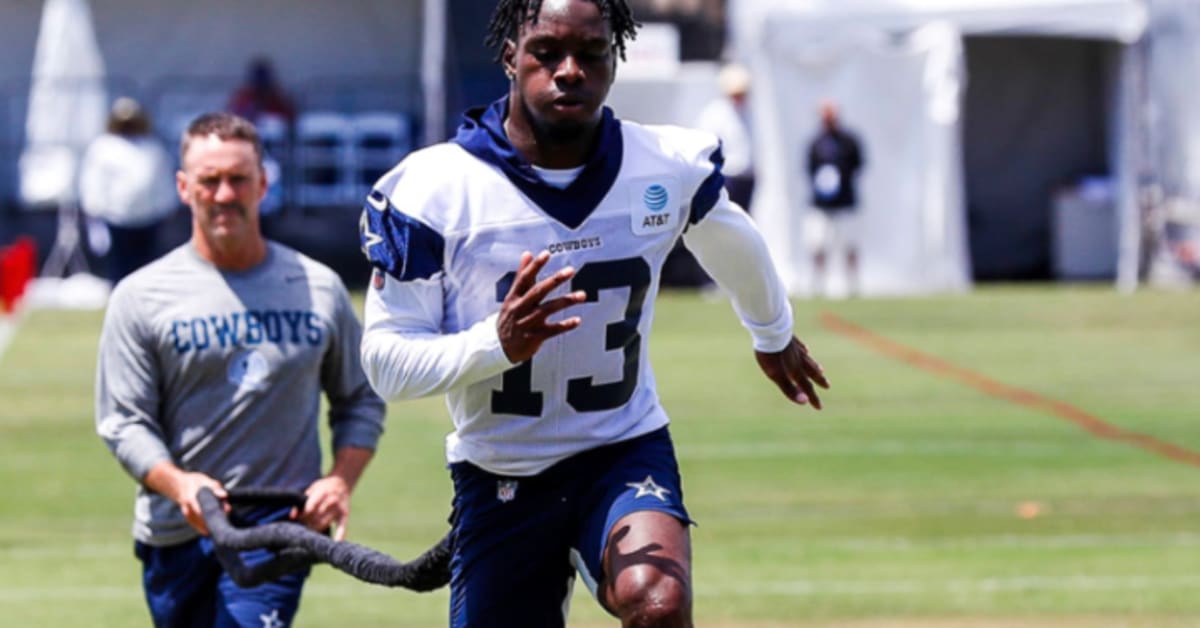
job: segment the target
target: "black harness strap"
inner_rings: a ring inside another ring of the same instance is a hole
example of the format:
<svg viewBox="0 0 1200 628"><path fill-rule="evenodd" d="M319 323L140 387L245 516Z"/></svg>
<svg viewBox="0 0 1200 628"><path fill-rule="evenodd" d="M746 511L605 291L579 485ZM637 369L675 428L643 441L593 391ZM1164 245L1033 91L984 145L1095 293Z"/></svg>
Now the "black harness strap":
<svg viewBox="0 0 1200 628"><path fill-rule="evenodd" d="M450 578L451 539L449 533L435 545L411 562L401 562L379 551L348 541L337 542L294 521L273 522L247 528L238 528L230 523L221 502L209 488L203 488L196 494L219 559L225 570L239 586L248 587L272 580L314 564L324 562L356 578L370 583L422 592L432 591L446 585ZM256 488L230 489L228 501L231 505L288 506L302 507L305 501L304 495L290 491ZM265 562L247 566L238 552L261 548L273 550L276 556Z"/></svg>

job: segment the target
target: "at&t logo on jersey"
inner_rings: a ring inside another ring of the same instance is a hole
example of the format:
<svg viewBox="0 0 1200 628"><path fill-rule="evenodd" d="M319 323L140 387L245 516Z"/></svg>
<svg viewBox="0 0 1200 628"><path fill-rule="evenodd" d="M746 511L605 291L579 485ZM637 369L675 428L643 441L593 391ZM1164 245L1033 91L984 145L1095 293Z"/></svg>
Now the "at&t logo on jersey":
<svg viewBox="0 0 1200 628"><path fill-rule="evenodd" d="M634 200L632 198L631 226L634 233L638 235L646 235L668 231L674 228L675 223L676 209L679 204L674 192L675 186L666 181L647 181L640 184L634 184L633 189Z"/></svg>
<svg viewBox="0 0 1200 628"><path fill-rule="evenodd" d="M647 188L643 196L644 203L651 212L660 212L666 207L669 200L669 194L665 187L658 184L654 184Z"/></svg>

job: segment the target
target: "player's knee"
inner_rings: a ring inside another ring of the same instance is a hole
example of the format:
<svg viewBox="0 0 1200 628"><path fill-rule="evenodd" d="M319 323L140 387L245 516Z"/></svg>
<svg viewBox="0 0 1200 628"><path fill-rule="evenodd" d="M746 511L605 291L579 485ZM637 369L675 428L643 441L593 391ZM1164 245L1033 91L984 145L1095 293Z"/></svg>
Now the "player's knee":
<svg viewBox="0 0 1200 628"><path fill-rule="evenodd" d="M680 577L669 575L650 565L639 565L623 571L614 590L613 605L624 626L684 627L691 626L691 594L688 584Z"/></svg>

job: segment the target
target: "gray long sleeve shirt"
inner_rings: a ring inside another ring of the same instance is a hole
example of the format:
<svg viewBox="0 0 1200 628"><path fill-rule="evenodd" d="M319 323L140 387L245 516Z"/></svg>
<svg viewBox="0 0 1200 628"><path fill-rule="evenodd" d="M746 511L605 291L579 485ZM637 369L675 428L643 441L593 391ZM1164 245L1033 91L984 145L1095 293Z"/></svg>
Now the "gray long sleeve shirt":
<svg viewBox="0 0 1200 628"><path fill-rule="evenodd" d="M270 242L266 261L245 273L222 272L201 258L189 242L126 278L113 290L101 334L96 383L96 430L122 465L139 483L154 465L167 459L183 469L205 473L229 486L271 486L302 490L322 474L318 424L321 390L327 393L334 451L347 446L374 449L383 429L384 403L369 387L358 358L361 329L342 281L328 268L284 246ZM140 486L136 497L133 533L137 540L157 546L180 543L196 536L173 501Z"/></svg>

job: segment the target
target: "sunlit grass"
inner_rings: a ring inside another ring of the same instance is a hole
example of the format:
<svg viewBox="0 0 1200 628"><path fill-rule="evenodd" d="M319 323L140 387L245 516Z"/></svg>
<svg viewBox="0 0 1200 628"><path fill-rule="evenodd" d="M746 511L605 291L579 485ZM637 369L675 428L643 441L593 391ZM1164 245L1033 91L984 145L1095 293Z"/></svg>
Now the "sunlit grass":
<svg viewBox="0 0 1200 628"><path fill-rule="evenodd" d="M1146 292L1124 297L1104 288L1022 287L988 287L967 295L934 298L797 303L798 331L822 361L834 384L821 414L790 405L757 371L747 338L727 305L684 292L661 296L651 347L660 393L671 415L694 528L696 609L698 625L1165 625L1200 623L1200 531L1200 470L1131 445L1095 438L1070 422L993 397L878 354L819 325L822 310L1008 385L1064 401L1112 425L1200 451L1200 387L1194 383L1200 350L1200 302L1194 294ZM93 432L92 398L99 313L37 311L27 316L0 362L0 477L7 492L0 505L0 601L12 626L139 626L148 624L129 533L133 486ZM391 405L382 448L355 496L352 538L403 558L415 555L445 531L451 490L442 459L442 438L450 425L440 399ZM445 626L447 594L418 595L363 584L321 567L307 586L300 626ZM577 586L572 625L613 625Z"/></svg>

